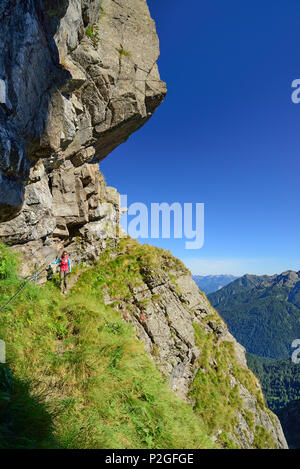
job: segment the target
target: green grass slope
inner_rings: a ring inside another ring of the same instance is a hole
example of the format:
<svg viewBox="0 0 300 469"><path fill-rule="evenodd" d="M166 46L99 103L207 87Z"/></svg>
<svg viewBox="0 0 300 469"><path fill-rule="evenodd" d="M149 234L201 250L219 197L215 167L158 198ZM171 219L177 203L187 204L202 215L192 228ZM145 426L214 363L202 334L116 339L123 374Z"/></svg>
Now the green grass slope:
<svg viewBox="0 0 300 469"><path fill-rule="evenodd" d="M7 364L0 367L0 448L210 448L214 446L203 423L193 412L192 407L179 400L168 388L166 383L145 351L142 343L136 340L132 326L123 322L118 313L104 304L98 290L91 287L88 273L83 275L75 289L66 297L61 297L57 286L49 282L43 287L29 284L20 295L0 316L0 337L7 345ZM21 284L16 273L17 264L15 259L3 245L0 275L0 300L2 305L17 291Z"/></svg>
<svg viewBox="0 0 300 469"><path fill-rule="evenodd" d="M132 325L122 320L121 314L112 307L131 297L130 287L142 281L141 266L150 266L154 271L162 268L186 271L182 263L165 251L130 240L121 240L117 248L108 249L96 265L88 269L74 268L75 277L81 274L75 286L65 297L60 295L56 277L42 286L29 284L22 292L0 315L0 338L7 343L7 364L0 366L0 448L145 448L228 448L237 446L230 437L237 422L236 411L241 412L249 426L253 426L253 415L244 408L237 389L231 385L232 375L257 398L257 406L266 411L262 394L258 391L254 374L236 364L232 343L218 341L214 334L205 335L199 324L195 324L196 342L200 350L199 369L190 390L191 403L180 401L168 387L166 379L162 376L139 340ZM18 261L5 246L0 246L0 307L23 285L17 274ZM260 448L277 446L262 426L252 430L255 435L253 447ZM103 286L114 300L110 307L104 304ZM222 321L215 311L207 320ZM215 444L212 437L216 434L220 435Z"/></svg>
<svg viewBox="0 0 300 469"><path fill-rule="evenodd" d="M220 341L215 334L206 334L205 329L205 323L213 321L221 327L223 323L219 315L213 308L209 307L210 313L201 324L194 323L196 344L201 352L196 364L199 369L191 386L189 397L192 403L194 414L198 416L200 421L204 423L208 434L215 437L218 445L223 448L239 448L240 435L236 431L239 421L235 412L239 411L247 421L251 430L255 434L254 447L260 448L277 447L270 435L260 426L254 426L254 414L245 409L237 386L232 387L232 379L236 379L240 383L256 398L259 410L267 411L264 398L261 392L257 387L257 380L249 370L243 368L236 362L233 342ZM181 261L173 257L170 252L146 244L142 245L132 239L128 238L121 240L116 250L105 252L97 264L84 275L76 287L77 291L90 294L101 291L105 286L115 306L125 302L127 311L131 309L129 301L132 295L130 287L139 285L143 280L142 272L149 269L159 277L163 272L168 273L180 296L181 292L173 272L189 273ZM237 441L233 442L233 435Z"/></svg>

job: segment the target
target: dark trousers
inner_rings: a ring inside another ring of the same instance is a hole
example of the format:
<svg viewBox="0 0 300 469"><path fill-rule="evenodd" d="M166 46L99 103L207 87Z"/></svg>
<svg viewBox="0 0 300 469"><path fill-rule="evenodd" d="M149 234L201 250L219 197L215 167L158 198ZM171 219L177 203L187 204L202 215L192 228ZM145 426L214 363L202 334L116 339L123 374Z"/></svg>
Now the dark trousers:
<svg viewBox="0 0 300 469"><path fill-rule="evenodd" d="M61 292L63 292L67 290L68 282L69 271L60 271L60 286Z"/></svg>

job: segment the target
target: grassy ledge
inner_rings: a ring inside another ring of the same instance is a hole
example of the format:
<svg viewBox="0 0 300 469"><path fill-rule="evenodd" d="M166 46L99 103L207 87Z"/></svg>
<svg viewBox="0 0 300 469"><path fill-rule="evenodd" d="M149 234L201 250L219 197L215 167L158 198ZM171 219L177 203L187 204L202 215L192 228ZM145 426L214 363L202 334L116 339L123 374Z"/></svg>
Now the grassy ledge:
<svg viewBox="0 0 300 469"><path fill-rule="evenodd" d="M76 286L67 297L61 297L57 286L50 282L43 286L29 285L20 295L0 316L0 336L7 344L7 365L0 366L0 447L5 448L209 448L214 446L203 423L193 412L192 407L179 400L168 388L166 383L145 351L142 343L137 340L132 326L123 322L118 313L103 304L98 283L102 282L100 261L98 266L83 274ZM0 304L4 304L18 289L22 283L17 277L17 259L5 247L1 245ZM114 265L107 268L116 269L119 261L115 260ZM109 288L115 288L113 281Z"/></svg>

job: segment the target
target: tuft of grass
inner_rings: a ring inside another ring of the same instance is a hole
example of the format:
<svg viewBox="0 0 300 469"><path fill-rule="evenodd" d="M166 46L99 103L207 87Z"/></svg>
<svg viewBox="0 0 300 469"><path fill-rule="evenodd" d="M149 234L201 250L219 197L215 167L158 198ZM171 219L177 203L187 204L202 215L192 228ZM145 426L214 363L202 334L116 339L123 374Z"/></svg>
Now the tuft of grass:
<svg viewBox="0 0 300 469"><path fill-rule="evenodd" d="M99 27L96 25L95 25L88 27L86 30L86 35L90 38L92 42L94 47L97 48L100 41L99 32Z"/></svg>
<svg viewBox="0 0 300 469"><path fill-rule="evenodd" d="M7 246L0 244L0 279L3 283L3 285L8 285L12 282L15 282L17 279L17 273L18 259L17 255L11 252Z"/></svg>
<svg viewBox="0 0 300 469"><path fill-rule="evenodd" d="M231 449L237 446L229 435L234 435L239 442L239 436L235 433L235 428L238 422L236 412L239 411L245 419L251 432L254 432L254 417L253 413L245 409L239 393L238 385L231 383L230 374L257 398L257 404L260 409L267 411L263 395L257 388L257 381L254 375L248 370L241 367L236 361L233 343L224 341L219 343L214 334L206 333L202 328L200 324L194 324L195 336L195 340L196 344L200 350L200 354L197 365L199 369L191 386L190 392L190 396L193 400L195 413L200 416L208 427L210 434L215 434L219 429L223 431L217 439L223 447ZM259 448L265 448L267 444L270 444L269 448L277 447L268 432L264 433L264 438L261 435L261 430L255 430L256 440L256 446ZM262 440L264 439L268 442L266 443Z"/></svg>
<svg viewBox="0 0 300 469"><path fill-rule="evenodd" d="M255 431L253 445L256 449L264 449L273 448L275 447L275 443L273 439L269 433L264 427L260 426L256 426Z"/></svg>
<svg viewBox="0 0 300 469"><path fill-rule="evenodd" d="M126 50L121 46L118 50L120 59L121 61L123 57L131 57L131 53L130 52Z"/></svg>
<svg viewBox="0 0 300 469"><path fill-rule="evenodd" d="M233 432L234 427L237 422L236 410L242 407L242 403L237 386L231 386L228 370L232 361L228 348L224 344L217 346L214 334L208 334L203 330L199 324L194 324L196 344L200 350L200 356L197 364L199 368L190 390L190 396L194 402L194 412L201 417L208 426L210 433L213 434L220 429L228 434ZM226 441L229 441L229 436L223 443L227 444Z"/></svg>

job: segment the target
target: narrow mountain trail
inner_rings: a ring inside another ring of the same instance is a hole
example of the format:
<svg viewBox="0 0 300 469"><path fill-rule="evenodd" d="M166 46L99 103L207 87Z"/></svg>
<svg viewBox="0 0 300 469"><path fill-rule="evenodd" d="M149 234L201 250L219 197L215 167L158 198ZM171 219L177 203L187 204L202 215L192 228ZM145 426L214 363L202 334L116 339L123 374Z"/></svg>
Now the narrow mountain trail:
<svg viewBox="0 0 300 469"><path fill-rule="evenodd" d="M73 274L69 279L68 284L65 295L69 294L72 289L76 284L81 276L82 275L89 269L87 267Z"/></svg>

